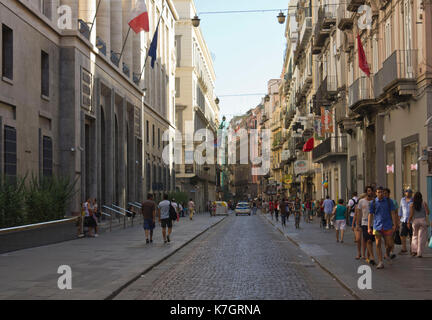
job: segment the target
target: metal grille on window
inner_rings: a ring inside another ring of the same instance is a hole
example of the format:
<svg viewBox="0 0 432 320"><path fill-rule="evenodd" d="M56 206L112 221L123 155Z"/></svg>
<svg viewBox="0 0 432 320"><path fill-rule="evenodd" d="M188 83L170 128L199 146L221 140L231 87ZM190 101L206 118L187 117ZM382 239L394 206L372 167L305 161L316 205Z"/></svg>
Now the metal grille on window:
<svg viewBox="0 0 432 320"><path fill-rule="evenodd" d="M52 140L50 137L44 136L43 139L43 175L44 177L48 177L52 176L53 166L52 156L53 156L52 144Z"/></svg>
<svg viewBox="0 0 432 320"><path fill-rule="evenodd" d="M12 127L6 126L4 128L4 171L5 177L10 177L15 178L17 174L17 160L16 129Z"/></svg>

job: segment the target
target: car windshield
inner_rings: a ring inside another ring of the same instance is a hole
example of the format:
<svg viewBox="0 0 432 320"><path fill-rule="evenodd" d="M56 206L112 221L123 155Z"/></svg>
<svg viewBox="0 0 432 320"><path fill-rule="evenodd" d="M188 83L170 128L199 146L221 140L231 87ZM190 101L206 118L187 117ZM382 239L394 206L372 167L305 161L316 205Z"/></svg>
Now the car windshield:
<svg viewBox="0 0 432 320"><path fill-rule="evenodd" d="M248 204L246 203L238 203L237 207L240 208L248 208Z"/></svg>

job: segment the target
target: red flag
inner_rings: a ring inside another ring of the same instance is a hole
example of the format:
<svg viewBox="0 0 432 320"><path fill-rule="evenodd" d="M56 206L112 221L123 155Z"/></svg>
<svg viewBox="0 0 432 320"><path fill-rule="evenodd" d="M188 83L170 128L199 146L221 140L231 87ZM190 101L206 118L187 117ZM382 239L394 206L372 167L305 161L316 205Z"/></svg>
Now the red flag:
<svg viewBox="0 0 432 320"><path fill-rule="evenodd" d="M139 33L141 31L149 32L149 17L147 8L144 0L136 0L134 8L132 11L130 20L128 23L131 28L135 33Z"/></svg>
<svg viewBox="0 0 432 320"><path fill-rule="evenodd" d="M313 150L314 146L314 139L313 137L311 138L304 144L303 148L303 152L309 152Z"/></svg>
<svg viewBox="0 0 432 320"><path fill-rule="evenodd" d="M358 49L359 67L369 78L370 74L370 71L365 54L364 49L362 45L361 40L359 34L357 36Z"/></svg>

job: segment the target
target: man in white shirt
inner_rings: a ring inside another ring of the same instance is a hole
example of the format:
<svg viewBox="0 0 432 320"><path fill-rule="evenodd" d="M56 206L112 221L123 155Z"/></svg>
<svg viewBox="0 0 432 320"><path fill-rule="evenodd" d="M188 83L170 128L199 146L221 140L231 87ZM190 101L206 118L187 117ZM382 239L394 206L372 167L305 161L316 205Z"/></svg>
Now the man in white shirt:
<svg viewBox="0 0 432 320"><path fill-rule="evenodd" d="M164 193L164 200L159 203L158 207L158 211L159 223L161 224L164 243L170 242L170 237L172 230L172 221L170 218L169 210L171 205L171 203L168 199L168 195ZM168 234L166 234L166 228L168 228Z"/></svg>
<svg viewBox="0 0 432 320"><path fill-rule="evenodd" d="M375 198L374 192L372 187L368 186L365 189L365 193L367 194L366 198L362 198L356 207L356 216L355 214L356 221L356 225L360 226L361 224L363 243L362 253L363 251L363 257L368 257L365 261L372 265L375 265L375 261L372 243L375 241L375 236L368 233L368 222L369 210L371 203ZM367 256L366 255L366 249L367 251Z"/></svg>

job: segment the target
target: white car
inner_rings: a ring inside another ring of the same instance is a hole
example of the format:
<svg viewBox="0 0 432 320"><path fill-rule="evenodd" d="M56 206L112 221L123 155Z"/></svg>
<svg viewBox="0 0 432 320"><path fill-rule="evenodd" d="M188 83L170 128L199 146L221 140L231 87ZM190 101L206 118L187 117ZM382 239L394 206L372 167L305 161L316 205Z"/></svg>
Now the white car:
<svg viewBox="0 0 432 320"><path fill-rule="evenodd" d="M235 212L237 217L240 214L248 214L250 217L251 213L251 209L249 205L249 203L245 202L239 202L236 207Z"/></svg>

